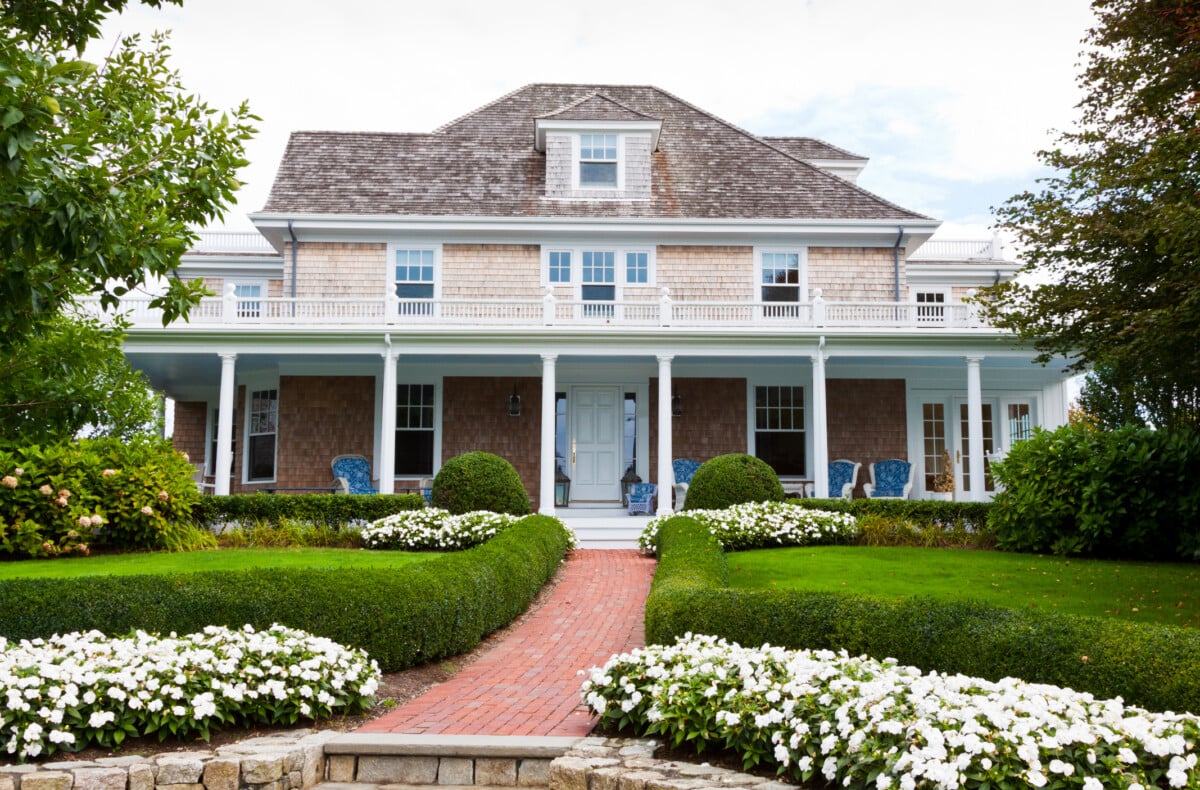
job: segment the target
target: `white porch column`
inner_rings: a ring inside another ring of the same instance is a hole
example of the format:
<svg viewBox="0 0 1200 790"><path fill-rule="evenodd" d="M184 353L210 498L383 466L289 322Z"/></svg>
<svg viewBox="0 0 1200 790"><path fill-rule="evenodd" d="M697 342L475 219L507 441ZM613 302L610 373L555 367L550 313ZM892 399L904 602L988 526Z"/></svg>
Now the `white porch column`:
<svg viewBox="0 0 1200 790"><path fill-rule="evenodd" d="M552 516L556 514L554 493L556 472L555 455L556 415L556 354L542 354L542 396L539 505L538 513Z"/></svg>
<svg viewBox="0 0 1200 790"><path fill-rule="evenodd" d="M968 433L968 463L967 470L970 476L971 489L969 499L973 501L983 501L985 496L982 402L980 364L983 357L967 357Z"/></svg>
<svg viewBox="0 0 1200 790"><path fill-rule="evenodd" d="M378 471L379 477L379 493L392 495L395 491L395 457L397 390L396 370L397 356L391 349L390 335L386 340L386 347L383 353L383 374L382 378L380 435Z"/></svg>
<svg viewBox="0 0 1200 790"><path fill-rule="evenodd" d="M657 471L658 493L657 515L665 515L673 512L672 495L674 480L673 472L672 411L672 378L671 369L672 355L658 355L658 467Z"/></svg>
<svg viewBox="0 0 1200 790"><path fill-rule="evenodd" d="M824 338L822 336L816 352L812 357L813 415L813 462L812 477L817 498L830 496L828 474L828 439L825 355L823 350Z"/></svg>
<svg viewBox="0 0 1200 790"><path fill-rule="evenodd" d="M221 361L221 371L218 407L219 419L217 430L217 452L214 469L214 495L228 495L230 491L230 479L233 468L233 452L232 448L235 389L235 364L237 356L235 353L219 354Z"/></svg>

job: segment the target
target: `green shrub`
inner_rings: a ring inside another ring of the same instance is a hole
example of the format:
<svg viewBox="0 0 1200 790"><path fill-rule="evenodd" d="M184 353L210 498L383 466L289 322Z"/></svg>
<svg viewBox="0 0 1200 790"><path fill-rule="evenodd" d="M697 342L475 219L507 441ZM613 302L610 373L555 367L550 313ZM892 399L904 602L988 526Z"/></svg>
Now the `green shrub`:
<svg viewBox="0 0 1200 790"><path fill-rule="evenodd" d="M1192 560L1200 513L1200 433L1182 430L1169 433L1133 426L1103 432L1081 426L1065 426L1052 432L1036 431L1029 440L1015 444L1006 457L992 466L993 475L1003 488L995 497L988 521L1000 548L1019 551L1116 558L1163 559L1184 555Z"/></svg>
<svg viewBox="0 0 1200 790"><path fill-rule="evenodd" d="M218 546L231 548L258 547L363 548L362 534L358 530L314 524L308 521L283 517L276 523L257 521L223 528L215 538Z"/></svg>
<svg viewBox="0 0 1200 790"><path fill-rule="evenodd" d="M783 487L773 469L761 459L745 454L728 454L709 459L697 469L688 488L685 510L720 510L738 504L755 502L780 501L784 499Z"/></svg>
<svg viewBox="0 0 1200 790"><path fill-rule="evenodd" d="M741 590L726 587L719 571L726 561L704 550L713 538L694 520L677 518L659 530L659 565L646 607L646 635L648 643L669 644L684 633L712 634L746 645L772 644L791 648L831 649L891 659L926 670L963 674L995 680L1008 676L1074 688L1103 697L1122 696L1127 702L1157 710L1200 710L1200 633L1175 627L998 607L975 602L945 602L921 597L887 600L847 594L770 590Z"/></svg>
<svg viewBox="0 0 1200 790"><path fill-rule="evenodd" d="M441 468L434 481L430 504L456 515L480 510L521 516L530 513L530 499L516 471L508 461L491 453L471 452L451 458Z"/></svg>
<svg viewBox="0 0 1200 790"><path fill-rule="evenodd" d="M151 437L141 437L126 441L110 438L86 439L68 443L0 451L0 553L16 556L52 556L73 551L86 552L92 543L127 549L132 548L183 549L204 538L191 528L190 515L199 495L192 478L194 468L165 441Z"/></svg>
<svg viewBox="0 0 1200 790"><path fill-rule="evenodd" d="M372 521L401 512L422 509L426 504L421 494L377 495L290 494L240 494L228 496L204 496L193 509L193 517L197 523L211 528L229 524L252 526L259 524L278 525L290 520L304 522L320 527L336 529Z"/></svg>
<svg viewBox="0 0 1200 790"><path fill-rule="evenodd" d="M130 576L97 576L63 579L16 579L0 582L0 636L18 639L94 629L111 635L135 631L192 633L212 625L266 629L276 622L367 651L386 672L469 651L487 634L515 619L556 571L566 552L568 533L556 519L531 515L486 543L464 551L447 554L403 569L271 569Z"/></svg>

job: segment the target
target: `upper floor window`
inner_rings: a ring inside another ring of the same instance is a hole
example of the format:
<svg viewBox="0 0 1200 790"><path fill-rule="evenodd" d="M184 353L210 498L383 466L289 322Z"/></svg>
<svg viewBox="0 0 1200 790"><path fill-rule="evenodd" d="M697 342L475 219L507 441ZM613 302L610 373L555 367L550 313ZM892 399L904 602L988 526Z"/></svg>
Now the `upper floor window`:
<svg viewBox="0 0 1200 790"><path fill-rule="evenodd" d="M603 187L616 188L618 184L618 134L580 134L579 186Z"/></svg>
<svg viewBox="0 0 1200 790"><path fill-rule="evenodd" d="M945 319L945 306L948 300L946 292L941 290L913 291L913 298L917 305L916 316L918 324L942 324Z"/></svg>
<svg viewBox="0 0 1200 790"><path fill-rule="evenodd" d="M266 290L262 282L234 282L234 294L237 300L237 310L236 314L238 318L260 318L263 304L259 301L264 295Z"/></svg>
<svg viewBox="0 0 1200 790"><path fill-rule="evenodd" d="M649 265L648 261L649 257L647 252L626 252L626 282L637 284L644 284L648 283Z"/></svg>
<svg viewBox="0 0 1200 790"><path fill-rule="evenodd" d="M434 297L434 249L403 249L397 248L394 252L396 294L401 299L427 299Z"/></svg>
<svg viewBox="0 0 1200 790"><path fill-rule="evenodd" d="M552 251L549 253L548 264L549 283L569 283L571 280L571 251Z"/></svg>
<svg viewBox="0 0 1200 790"><path fill-rule="evenodd" d="M542 285L558 285L577 284L576 296L585 300L594 299L612 300L620 297L622 287L632 285L653 285L655 260L654 248L630 248L588 249L580 247L565 249L549 249L543 246L542 259Z"/></svg>
<svg viewBox="0 0 1200 790"><path fill-rule="evenodd" d="M800 254L796 252L762 252L761 259L762 302L799 302L801 289L800 266Z"/></svg>

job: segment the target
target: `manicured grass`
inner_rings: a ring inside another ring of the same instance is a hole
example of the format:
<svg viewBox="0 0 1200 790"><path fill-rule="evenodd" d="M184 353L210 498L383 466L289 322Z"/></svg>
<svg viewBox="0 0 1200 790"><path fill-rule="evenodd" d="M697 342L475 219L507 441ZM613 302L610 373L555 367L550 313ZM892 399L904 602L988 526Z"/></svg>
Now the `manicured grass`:
<svg viewBox="0 0 1200 790"><path fill-rule="evenodd" d="M1200 628L1200 565L1101 561L988 551L894 547L825 546L755 550L728 554L730 585L741 588L773 588L812 591L841 591L891 599L918 595L950 600L976 600L1011 608L1036 608L1071 613Z"/></svg>
<svg viewBox="0 0 1200 790"><path fill-rule="evenodd" d="M177 553L139 553L7 562L0 563L0 580L20 578L65 578L95 575L127 575L236 570L251 568L393 568L426 561L440 555L434 552L371 551L358 549L305 548L241 548Z"/></svg>

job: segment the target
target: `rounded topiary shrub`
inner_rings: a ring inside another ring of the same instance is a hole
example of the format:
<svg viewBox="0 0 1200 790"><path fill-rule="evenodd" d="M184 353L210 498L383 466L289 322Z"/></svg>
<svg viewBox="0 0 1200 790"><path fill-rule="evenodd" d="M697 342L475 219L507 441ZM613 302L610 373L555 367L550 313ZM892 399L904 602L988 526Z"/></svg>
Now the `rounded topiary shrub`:
<svg viewBox="0 0 1200 790"><path fill-rule="evenodd" d="M482 452L470 452L453 458L445 463L435 478L431 496L431 505L458 514L481 510L524 516L530 512L530 499L514 467L506 460L493 454Z"/></svg>
<svg viewBox="0 0 1200 790"><path fill-rule="evenodd" d="M784 490L772 467L760 459L746 454L728 454L713 458L701 465L694 475L687 491L685 510L722 509L738 504L751 502L784 501Z"/></svg>

